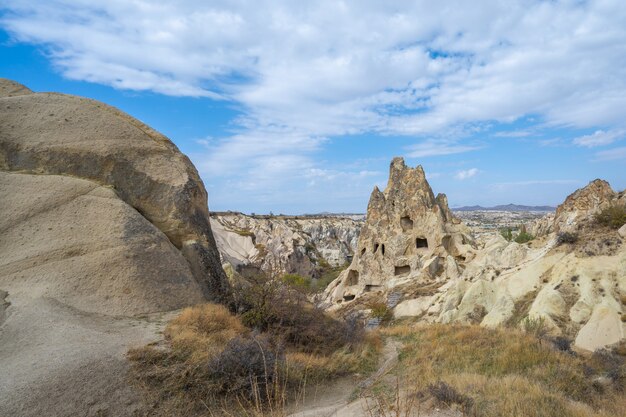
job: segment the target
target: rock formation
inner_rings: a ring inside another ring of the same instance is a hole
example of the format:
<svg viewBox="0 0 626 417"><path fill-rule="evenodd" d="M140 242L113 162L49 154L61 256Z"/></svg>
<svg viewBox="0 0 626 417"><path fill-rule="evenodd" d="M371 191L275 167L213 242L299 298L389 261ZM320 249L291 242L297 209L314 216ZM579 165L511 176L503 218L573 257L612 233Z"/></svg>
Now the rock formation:
<svg viewBox="0 0 626 417"><path fill-rule="evenodd" d="M211 232L205 190L195 168L168 139L128 115L96 101L61 94L35 93L12 81L0 79L0 253L0 414L19 416L62 415L134 415L141 406L141 396L126 383L127 362L124 356L130 346L140 346L157 339L162 313L222 296L228 289Z"/></svg>
<svg viewBox="0 0 626 417"><path fill-rule="evenodd" d="M474 259L466 264L463 273L430 292L416 291L411 294L404 294L394 313L396 317L417 317L424 322L451 322L474 323L489 327L523 325L524 320L542 320L552 335L562 335L573 339L576 346L583 349L592 350L623 341L626 334L626 325L620 320L625 311L626 289L626 248L619 232L598 226L593 217L601 208L618 203L619 194L615 193L605 181L595 180L585 187L573 193L557 209L555 216L548 216L537 229L549 232L535 241L532 246L508 242L495 232L488 240L477 242L478 248ZM565 232L576 233L578 241L571 243L558 244L557 232Z"/></svg>
<svg viewBox="0 0 626 417"><path fill-rule="evenodd" d="M435 198L420 167L409 169L399 157L391 163L389 182L384 192L374 189L369 202L366 222L362 229L354 259L349 267L325 290L324 307L348 313L357 309L367 314L371 302L383 302L393 310L395 317L412 317L423 322L456 322L480 324L484 326L523 326L527 320L541 320L551 334L571 338L578 348L591 350L623 342L626 335L626 324L622 321L626 311L626 251L624 225L618 231L599 226L594 217L601 209L623 202L625 193L615 193L606 181L596 180L571 195L552 213L528 228L539 237L528 244L509 243L495 230L474 240L463 225L449 213L444 195ZM563 242L556 237L563 232L573 234L572 242Z"/></svg>
<svg viewBox="0 0 626 417"><path fill-rule="evenodd" d="M164 234L187 260L196 280L207 298L214 299L225 291L225 279L209 224L206 191L196 170L187 157L183 155L169 139L135 119L110 106L85 98L53 93L33 93L26 88L8 80L0 82L3 95L0 116L0 170L36 174L72 176L92 181L100 185L112 187L119 198L137 211Z"/></svg>
<svg viewBox="0 0 626 417"><path fill-rule="evenodd" d="M254 268L269 273L281 275L287 273L294 273L314 278L318 278L321 268L342 266L350 261L355 251L362 221L345 217L333 216L249 216L238 213L212 214L211 224L222 259L240 271L247 268Z"/></svg>
<svg viewBox="0 0 626 417"><path fill-rule="evenodd" d="M473 254L468 230L453 216L448 208L446 196L440 193L436 198L427 181L421 165L413 169L406 166L402 158L395 158L391 163L389 181L383 193L376 187L371 195L367 210L367 218L360 234L356 252L349 268L340 275L326 290L326 302L336 307L359 299L363 294L373 292L386 293L390 290L401 285L444 280L457 277Z"/></svg>
<svg viewBox="0 0 626 417"><path fill-rule="evenodd" d="M604 180L596 179L588 184L587 186L576 191L567 197L563 204L558 206L553 223L553 230L556 232L575 232L577 226L581 226L590 221L593 215L614 203L618 196L612 189L608 183Z"/></svg>

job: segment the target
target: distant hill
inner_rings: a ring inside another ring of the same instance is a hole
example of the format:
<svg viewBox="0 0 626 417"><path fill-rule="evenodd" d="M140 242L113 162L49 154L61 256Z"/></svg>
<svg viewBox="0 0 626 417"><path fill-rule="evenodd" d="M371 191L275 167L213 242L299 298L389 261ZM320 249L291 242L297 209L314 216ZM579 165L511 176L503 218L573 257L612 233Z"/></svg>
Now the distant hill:
<svg viewBox="0 0 626 417"><path fill-rule="evenodd" d="M452 211L543 211L548 212L555 211L557 208L550 206L531 206L512 204L513 203L505 205L499 205L491 207L485 207L477 205L471 206L465 206L456 208L452 208Z"/></svg>

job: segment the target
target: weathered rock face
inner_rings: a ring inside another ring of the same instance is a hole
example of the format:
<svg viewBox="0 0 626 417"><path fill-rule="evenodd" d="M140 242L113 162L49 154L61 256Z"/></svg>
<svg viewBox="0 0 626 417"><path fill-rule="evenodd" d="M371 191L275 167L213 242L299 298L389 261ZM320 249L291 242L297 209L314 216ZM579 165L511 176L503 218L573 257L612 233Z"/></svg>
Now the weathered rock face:
<svg viewBox="0 0 626 417"><path fill-rule="evenodd" d="M457 275L472 255L471 238L466 234L467 230L449 211L445 195L434 196L421 166L413 169L406 166L402 158L395 158L391 163L389 180L384 193L374 188L368 205L366 221L360 235L356 253L350 267L339 276L326 290L326 302L336 306L348 303L369 292L384 292L399 285L420 281L444 280Z"/></svg>
<svg viewBox="0 0 626 417"><path fill-rule="evenodd" d="M93 181L99 184L113 187L118 197L135 209L168 237L172 244L178 248L187 260L194 276L207 298L217 299L227 291L225 276L220 264L209 222L206 191L193 165L167 138L135 119L105 104L84 98L52 93L35 93L11 81L1 79L0 144L0 170L36 174L72 176Z"/></svg>
<svg viewBox="0 0 626 417"><path fill-rule="evenodd" d="M352 256L356 247L360 229L363 222L349 218L333 217L252 217L237 213L212 215L211 221L218 248L223 259L238 269L253 267L275 275L294 273L315 278L319 275L320 267L327 264L333 267L344 265Z"/></svg>
<svg viewBox="0 0 626 417"><path fill-rule="evenodd" d="M203 298L200 288L194 279L188 263L163 233L117 196L111 188L101 186L91 181L63 176L0 172L0 236L0 288L8 292L12 299L46 297L51 298L81 311L111 315L135 315L175 309L201 302Z"/></svg>
<svg viewBox="0 0 626 417"><path fill-rule="evenodd" d="M576 230L576 225L580 225L590 220L592 216L610 205L617 200L618 194L614 192L608 183L604 180L596 179L588 184L587 186L576 191L567 197L563 204L558 205L553 225L553 230L557 232L572 232Z"/></svg>
<svg viewBox="0 0 626 417"><path fill-rule="evenodd" d="M36 94L14 82L0 79L0 285L0 414L19 416L64 415L143 415L141 395L127 382L128 363L124 355L128 349L158 340L164 312L199 303L223 293L225 280L210 229L206 193L194 168L169 140L129 116L95 101L57 94Z"/></svg>

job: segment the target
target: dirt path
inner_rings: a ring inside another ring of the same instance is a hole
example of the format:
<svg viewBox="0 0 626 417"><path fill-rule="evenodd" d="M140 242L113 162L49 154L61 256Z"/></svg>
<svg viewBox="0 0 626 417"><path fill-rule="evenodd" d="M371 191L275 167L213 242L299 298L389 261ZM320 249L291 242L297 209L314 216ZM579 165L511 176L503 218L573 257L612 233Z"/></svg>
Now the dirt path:
<svg viewBox="0 0 626 417"><path fill-rule="evenodd" d="M364 381L360 383L351 378L344 378L325 386L318 387L312 392L307 394L304 401L296 406L294 411L288 417L357 417L364 416L368 406L366 398L360 398L351 402L350 398L356 388L365 389L373 385L376 381L387 373L397 362L401 343L394 340L388 340L384 348L381 360L382 363L376 372Z"/></svg>

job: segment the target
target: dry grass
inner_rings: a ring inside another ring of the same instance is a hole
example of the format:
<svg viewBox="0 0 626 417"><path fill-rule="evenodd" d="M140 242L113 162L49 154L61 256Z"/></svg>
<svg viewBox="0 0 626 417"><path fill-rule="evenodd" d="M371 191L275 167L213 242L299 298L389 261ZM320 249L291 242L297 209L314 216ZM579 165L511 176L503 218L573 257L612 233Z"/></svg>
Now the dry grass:
<svg viewBox="0 0 626 417"><path fill-rule="evenodd" d="M382 339L378 333L373 332L366 335L363 342L355 346L342 348L328 355L322 355L303 352L288 352L286 356L292 376L297 380L306 380L310 383L318 383L333 378L350 374L369 374L375 370L383 347Z"/></svg>
<svg viewBox="0 0 626 417"><path fill-rule="evenodd" d="M624 375L623 364L609 363L603 359L576 356L554 350L549 343L538 339L529 334L514 330L491 330L473 326L447 325L436 324L427 326L404 326L383 330L386 335L401 339L405 344L397 369L404 381L403 388L406 392L427 393L429 387L442 381L472 401L472 409L466 410L466 415L490 417L503 416L543 416L547 417L576 416L596 417L626 415L626 398L619 388L623 387L623 381L618 378L613 380L612 385L601 387L595 382L598 378L613 374Z"/></svg>
<svg viewBox="0 0 626 417"><path fill-rule="evenodd" d="M184 309L180 315L169 323L165 331L165 343L160 346L147 346L129 351L128 356L132 364L132 380L142 388L152 416L283 416L286 402L297 400L305 386L323 382L334 377L356 373L366 373L374 369L382 348L381 338L372 333L361 340L329 352L324 349L298 349L298 345L285 345L271 332L261 334L252 331L243 325L239 317L232 314L223 306L208 304ZM310 343L315 344L318 340L314 338Z"/></svg>
<svg viewBox="0 0 626 417"><path fill-rule="evenodd" d="M171 344L172 350L194 362L205 361L213 357L222 351L228 342L236 337L247 334L248 330L241 322L239 318L234 316L223 306L212 304L205 304L184 309L181 314L170 322L166 328L165 335Z"/></svg>

